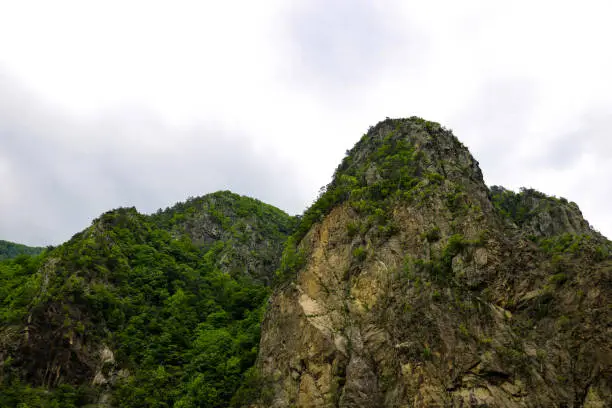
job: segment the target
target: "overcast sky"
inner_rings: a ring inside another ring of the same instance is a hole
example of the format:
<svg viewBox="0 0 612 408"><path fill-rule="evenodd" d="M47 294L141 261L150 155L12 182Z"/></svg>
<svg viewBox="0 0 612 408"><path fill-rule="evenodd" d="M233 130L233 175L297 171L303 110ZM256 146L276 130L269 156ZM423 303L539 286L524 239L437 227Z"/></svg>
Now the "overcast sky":
<svg viewBox="0 0 612 408"><path fill-rule="evenodd" d="M301 213L330 178L338 162L368 128L386 117L420 116L451 128L481 164L487 184L500 184L515 190L524 185L578 202L586 218L605 235L612 237L612 50L611 1L385 1L381 0L167 1L0 1L0 238L35 245L59 244L89 225L101 212L120 206L134 206L147 213L193 196L224 189L259 198L293 214Z"/></svg>

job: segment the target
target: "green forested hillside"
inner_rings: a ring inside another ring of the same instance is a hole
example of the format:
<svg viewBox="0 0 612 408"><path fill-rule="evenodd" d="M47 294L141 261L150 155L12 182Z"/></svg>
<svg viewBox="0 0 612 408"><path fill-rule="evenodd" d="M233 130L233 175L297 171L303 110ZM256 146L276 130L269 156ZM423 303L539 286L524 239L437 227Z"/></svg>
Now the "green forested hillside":
<svg viewBox="0 0 612 408"><path fill-rule="evenodd" d="M122 208L104 214L65 244L35 257L21 257L0 263L0 407L74 407L87 405L129 407L227 407L256 358L263 304L269 293L266 275L271 277L293 220L282 211L249 198L223 192L192 200L152 216L141 215L134 208ZM253 270L226 272L222 266L251 262ZM193 230L214 231L207 239L193 239ZM238 255L244 257L239 262L231 258Z"/></svg>
<svg viewBox="0 0 612 408"><path fill-rule="evenodd" d="M24 245L15 243L10 241L0 240L0 260L14 258L20 255L36 255L42 252L44 248L38 247L31 247Z"/></svg>

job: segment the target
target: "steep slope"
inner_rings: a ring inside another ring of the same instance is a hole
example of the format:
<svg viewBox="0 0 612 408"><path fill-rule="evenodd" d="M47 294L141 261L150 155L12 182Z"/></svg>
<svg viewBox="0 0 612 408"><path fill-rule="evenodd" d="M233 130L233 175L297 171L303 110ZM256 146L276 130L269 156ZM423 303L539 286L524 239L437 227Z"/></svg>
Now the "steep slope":
<svg viewBox="0 0 612 408"><path fill-rule="evenodd" d="M93 222L91 227L73 237L70 241L35 258L20 258L0 264L0 277L3 283L0 301L0 406L55 407L73 407L87 405L125 407L221 407L228 406L245 373L253 364L257 353L262 307L270 292L262 282L272 276L292 218L279 210L249 198L223 192L191 200L153 216L142 215L132 208L117 209L104 214ZM216 229L217 234L203 245L193 235L183 234L186 212L191 218L188 228L196 230ZM240 261L232 260L234 253L224 248L233 246L234 238L252 251L265 247L269 252L264 255L243 253ZM243 273L228 274L220 266L235 263L253 265L258 281ZM217 218L231 220L218 225L208 219L210 207L201 207L198 202L224 202L214 208ZM236 238L234 234L243 230L250 231L246 238Z"/></svg>
<svg viewBox="0 0 612 408"><path fill-rule="evenodd" d="M42 252L44 248L38 247L30 247L25 245L3 240L0 240L0 261L2 260L14 258L20 255L36 255Z"/></svg>
<svg viewBox="0 0 612 408"><path fill-rule="evenodd" d="M437 124L416 118L383 121L369 130L343 160L326 190L304 215L283 256L280 272L285 281L272 295L263 325L258 362L259 376L251 381L259 388L259 407L600 407L612 405L612 292L610 242L593 231L582 218L577 206L529 191L518 195L485 186L478 164L452 133Z"/></svg>

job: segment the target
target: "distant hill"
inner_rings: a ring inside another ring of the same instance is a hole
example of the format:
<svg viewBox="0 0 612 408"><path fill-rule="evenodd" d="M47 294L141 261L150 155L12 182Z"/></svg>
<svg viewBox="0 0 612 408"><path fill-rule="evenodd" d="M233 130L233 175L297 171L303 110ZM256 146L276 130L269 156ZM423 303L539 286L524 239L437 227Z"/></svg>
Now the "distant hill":
<svg viewBox="0 0 612 408"><path fill-rule="evenodd" d="M44 248L40 247L30 247L25 245L3 240L0 240L0 260L9 259L14 258L20 255L36 255L42 252Z"/></svg>

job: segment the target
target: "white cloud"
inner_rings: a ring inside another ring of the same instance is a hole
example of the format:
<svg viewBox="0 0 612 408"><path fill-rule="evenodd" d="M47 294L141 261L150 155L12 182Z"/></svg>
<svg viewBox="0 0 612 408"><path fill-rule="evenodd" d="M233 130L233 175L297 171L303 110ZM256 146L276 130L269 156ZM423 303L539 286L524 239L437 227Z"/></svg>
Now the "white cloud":
<svg viewBox="0 0 612 408"><path fill-rule="evenodd" d="M0 0L0 66L5 73L0 102L4 133L0 133L0 175L14 175L2 188L2 214L19 211L27 190L36 196L27 216L0 220L0 235L33 243L58 242L107 207L132 204L148 210L223 187L258 196L295 213L310 202L320 186L327 183L343 154L367 128L383 118L418 115L450 126L480 162L487 182L513 187L530 186L577 201L592 224L612 237L612 222L605 205L612 197L606 178L612 171L608 113L612 104L612 51L608 44L612 28L607 22L612 6L608 1L554 1L498 3L481 0L416 2L359 0L238 2L162 1L30 1L12 2ZM7 128L17 135L35 144L35 149L10 139Z"/></svg>

